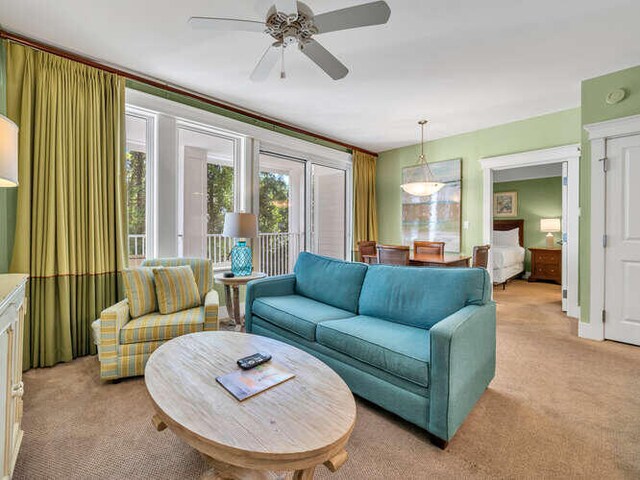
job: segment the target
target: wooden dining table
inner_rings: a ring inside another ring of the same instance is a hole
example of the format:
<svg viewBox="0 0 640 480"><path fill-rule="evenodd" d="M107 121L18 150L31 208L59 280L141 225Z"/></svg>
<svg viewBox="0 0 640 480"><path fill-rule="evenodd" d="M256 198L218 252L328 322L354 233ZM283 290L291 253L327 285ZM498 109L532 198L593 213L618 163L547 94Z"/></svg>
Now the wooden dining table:
<svg viewBox="0 0 640 480"><path fill-rule="evenodd" d="M410 258L410 266L435 267L469 267L471 256L451 253L446 253L442 256L433 254L417 254L411 249ZM373 264L377 263L377 255L363 255L363 263Z"/></svg>

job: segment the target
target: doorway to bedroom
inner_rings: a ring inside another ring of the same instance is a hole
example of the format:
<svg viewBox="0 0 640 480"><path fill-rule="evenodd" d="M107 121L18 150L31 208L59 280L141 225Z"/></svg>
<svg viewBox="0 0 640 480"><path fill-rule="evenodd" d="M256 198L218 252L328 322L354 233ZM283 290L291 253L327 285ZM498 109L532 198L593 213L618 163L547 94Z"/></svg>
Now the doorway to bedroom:
<svg viewBox="0 0 640 480"><path fill-rule="evenodd" d="M508 295L509 285L518 282L520 293L532 282L544 282L551 291L557 292L557 305L570 316L578 318L578 172L579 150L578 146L568 146L486 159L482 160L484 175L484 229L485 243L491 244L489 264L489 270L496 288L504 289Z"/></svg>

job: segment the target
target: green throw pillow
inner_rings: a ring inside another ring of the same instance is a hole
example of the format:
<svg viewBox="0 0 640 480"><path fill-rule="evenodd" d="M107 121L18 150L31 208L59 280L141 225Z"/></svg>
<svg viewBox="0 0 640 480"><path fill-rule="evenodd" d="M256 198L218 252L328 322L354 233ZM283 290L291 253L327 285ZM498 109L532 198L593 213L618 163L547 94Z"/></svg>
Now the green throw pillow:
<svg viewBox="0 0 640 480"><path fill-rule="evenodd" d="M154 268L153 273L155 280L158 303L160 313L167 314L199 306L200 304L200 296L193 272L190 266L179 266L175 267Z"/></svg>
<svg viewBox="0 0 640 480"><path fill-rule="evenodd" d="M129 303L130 317L136 318L146 314L154 312L158 310L154 274L152 268L139 267L141 268L127 269L123 270L122 275L125 289L125 293Z"/></svg>

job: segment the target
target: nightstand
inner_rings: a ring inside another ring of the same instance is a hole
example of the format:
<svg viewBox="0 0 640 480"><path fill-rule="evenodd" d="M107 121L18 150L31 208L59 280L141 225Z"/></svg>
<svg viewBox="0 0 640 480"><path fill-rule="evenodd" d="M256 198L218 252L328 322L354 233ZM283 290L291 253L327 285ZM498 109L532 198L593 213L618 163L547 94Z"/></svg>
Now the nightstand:
<svg viewBox="0 0 640 480"><path fill-rule="evenodd" d="M531 275L528 280L531 282L536 281L550 281L561 285L562 281L561 275L562 263L562 248L556 248L550 249L548 248L529 248L531 255Z"/></svg>

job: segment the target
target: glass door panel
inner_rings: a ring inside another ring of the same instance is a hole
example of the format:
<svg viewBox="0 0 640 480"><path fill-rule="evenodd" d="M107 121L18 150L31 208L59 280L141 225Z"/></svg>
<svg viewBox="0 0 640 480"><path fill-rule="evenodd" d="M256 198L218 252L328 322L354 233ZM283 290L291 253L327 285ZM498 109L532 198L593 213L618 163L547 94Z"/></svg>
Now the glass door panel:
<svg viewBox="0 0 640 480"><path fill-rule="evenodd" d="M278 275L290 273L293 269L299 253L304 250L305 222L305 166L303 162L273 154L261 152L259 159L259 214L258 218L259 228L259 270L270 275Z"/></svg>
<svg viewBox="0 0 640 480"><path fill-rule="evenodd" d="M340 169L314 164L312 164L312 183L311 228L312 250L318 254L341 259L346 259L346 172Z"/></svg>
<svg viewBox="0 0 640 480"><path fill-rule="evenodd" d="M222 236L225 213L233 211L235 202L235 139L204 131L200 131L185 127L179 127L179 146L182 168L181 184L182 188L181 203L181 226L179 248L180 255L186 257L207 257L212 259L215 267L226 267L230 265L228 255L233 245L233 240Z"/></svg>

